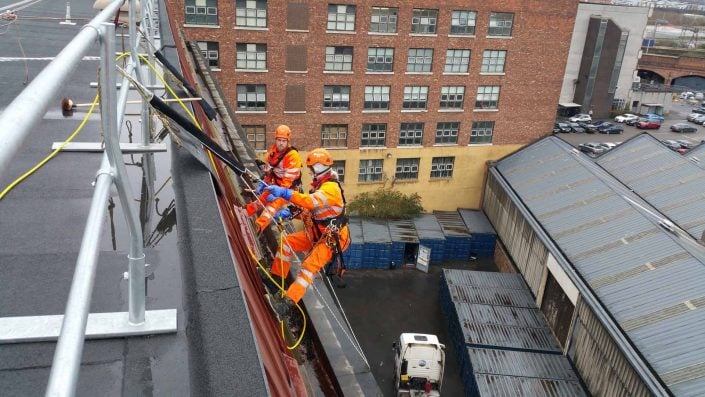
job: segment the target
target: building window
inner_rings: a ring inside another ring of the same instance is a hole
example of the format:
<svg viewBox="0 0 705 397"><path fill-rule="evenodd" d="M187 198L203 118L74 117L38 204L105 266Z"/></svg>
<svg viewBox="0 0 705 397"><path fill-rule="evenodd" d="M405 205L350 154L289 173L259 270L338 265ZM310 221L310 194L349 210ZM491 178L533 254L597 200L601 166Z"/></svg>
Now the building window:
<svg viewBox="0 0 705 397"><path fill-rule="evenodd" d="M340 160L338 161L334 161L333 164L332 168L334 172L338 175L338 181L342 183L343 181L344 183L345 171L345 162L344 160Z"/></svg>
<svg viewBox="0 0 705 397"><path fill-rule="evenodd" d="M475 35L476 12L472 11L456 10L451 13L451 27L450 34L457 35Z"/></svg>
<svg viewBox="0 0 705 397"><path fill-rule="evenodd" d="M436 34L437 18L438 10L426 9L414 9L412 17L412 24L411 33L424 34Z"/></svg>
<svg viewBox="0 0 705 397"><path fill-rule="evenodd" d="M432 160L432 164L430 176L432 178L448 178L452 177L453 173L454 157L434 157Z"/></svg>
<svg viewBox="0 0 705 397"><path fill-rule="evenodd" d="M395 177L396 180L414 180L418 179L419 164L420 160L419 158L402 158L398 159L397 158Z"/></svg>
<svg viewBox="0 0 705 397"><path fill-rule="evenodd" d="M432 68L433 56L433 48L411 48L408 52L407 68L407 72L431 72Z"/></svg>
<svg viewBox="0 0 705 397"><path fill-rule="evenodd" d="M463 109L464 103L464 86L445 86L441 88L441 92L440 109Z"/></svg>
<svg viewBox="0 0 705 397"><path fill-rule="evenodd" d="M386 147L386 135L387 125L383 123L373 123L369 124L365 123L362 128L361 147Z"/></svg>
<svg viewBox="0 0 705 397"><path fill-rule="evenodd" d="M236 0L236 26L246 27L265 28L267 27L267 0Z"/></svg>
<svg viewBox="0 0 705 397"><path fill-rule="evenodd" d="M218 4L217 0L185 0L185 24L210 25L218 25Z"/></svg>
<svg viewBox="0 0 705 397"><path fill-rule="evenodd" d="M457 144L459 128L460 122L438 122L437 125L435 140L435 144Z"/></svg>
<svg viewBox="0 0 705 397"><path fill-rule="evenodd" d="M368 56L367 71L376 72L390 72L393 70L394 50L393 48L383 48L369 47L368 50Z"/></svg>
<svg viewBox="0 0 705 397"><path fill-rule="evenodd" d="M328 4L328 11L327 30L332 31L355 31L355 20L356 6L352 5L340 5Z"/></svg>
<svg viewBox="0 0 705 397"><path fill-rule="evenodd" d="M399 137L399 146L421 146L423 137L424 123L401 123Z"/></svg>
<svg viewBox="0 0 705 397"><path fill-rule="evenodd" d="M266 70L267 66L267 44L239 43L236 46L236 69L261 70Z"/></svg>
<svg viewBox="0 0 705 397"><path fill-rule="evenodd" d="M387 33L396 33L397 29L397 22L398 8L372 7L370 28L369 29L370 32Z"/></svg>
<svg viewBox="0 0 705 397"><path fill-rule="evenodd" d="M369 110L389 110L390 94L390 86L365 86L364 109Z"/></svg>
<svg viewBox="0 0 705 397"><path fill-rule="evenodd" d="M197 43L201 51L202 56L208 63L209 67L214 68L219 68L219 43L207 41L208 42L199 41Z"/></svg>
<svg viewBox="0 0 705 397"><path fill-rule="evenodd" d="M485 144L492 143L492 138L495 121L476 121L472 123L472 127L470 140L470 144Z"/></svg>
<svg viewBox="0 0 705 397"><path fill-rule="evenodd" d="M475 105L475 109L497 109L500 91L500 86L479 86L477 90L477 95Z"/></svg>
<svg viewBox="0 0 705 397"><path fill-rule="evenodd" d="M324 86L323 109L326 110L350 110L350 86Z"/></svg>
<svg viewBox="0 0 705 397"><path fill-rule="evenodd" d="M237 94L237 110L262 111L266 110L266 86L262 84L245 84L247 85L238 84L236 88Z"/></svg>
<svg viewBox="0 0 705 397"><path fill-rule="evenodd" d="M481 69L481 72L486 73L504 73L504 68L506 57L506 50L485 50L483 53L483 57Z"/></svg>
<svg viewBox="0 0 705 397"><path fill-rule="evenodd" d="M444 71L446 73L467 73L468 69L470 54L470 49L447 49L446 60Z"/></svg>
<svg viewBox="0 0 705 397"><path fill-rule="evenodd" d="M615 99L617 98L613 99L611 110L616 111L621 111L625 110L626 106L626 100L622 99Z"/></svg>
<svg viewBox="0 0 705 397"><path fill-rule="evenodd" d="M360 160L358 181L363 182L380 181L382 180L383 160L381 159L372 159L368 160Z"/></svg>
<svg viewBox="0 0 705 397"><path fill-rule="evenodd" d="M426 109L427 104L428 88L427 86L406 86L404 88L403 109Z"/></svg>
<svg viewBox="0 0 705 397"><path fill-rule="evenodd" d="M324 124L321 128L321 145L324 147L343 148L347 148L347 138L348 126L345 124Z"/></svg>
<svg viewBox="0 0 705 397"><path fill-rule="evenodd" d="M352 71L353 47L343 46L336 46L334 47L326 47L325 70L328 71Z"/></svg>
<svg viewBox="0 0 705 397"><path fill-rule="evenodd" d="M248 142L253 146L255 150L266 150L266 143L265 139L266 135L266 126L262 125L243 125L242 127L246 135Z"/></svg>
<svg viewBox="0 0 705 397"><path fill-rule="evenodd" d="M512 37L512 32L513 18L514 14L510 13L492 12L490 15L489 27L488 32L488 36L499 36Z"/></svg>

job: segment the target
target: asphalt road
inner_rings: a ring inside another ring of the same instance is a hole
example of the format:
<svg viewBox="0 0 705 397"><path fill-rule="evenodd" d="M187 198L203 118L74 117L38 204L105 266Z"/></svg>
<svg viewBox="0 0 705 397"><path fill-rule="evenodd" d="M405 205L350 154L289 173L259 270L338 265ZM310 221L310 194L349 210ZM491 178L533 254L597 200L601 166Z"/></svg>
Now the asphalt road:
<svg viewBox="0 0 705 397"><path fill-rule="evenodd" d="M668 140L685 139L697 144L705 139L705 126L697 125L686 121L686 117L695 106L681 103L674 103L670 113L665 116L665 120L660 129L652 130L641 130L633 126L623 125L625 131L621 134L561 133L556 135L573 145L577 147L579 144L589 142L623 142L635 136L646 132L660 140ZM675 133L670 131L670 126L677 123L686 123L699 129L697 133Z"/></svg>

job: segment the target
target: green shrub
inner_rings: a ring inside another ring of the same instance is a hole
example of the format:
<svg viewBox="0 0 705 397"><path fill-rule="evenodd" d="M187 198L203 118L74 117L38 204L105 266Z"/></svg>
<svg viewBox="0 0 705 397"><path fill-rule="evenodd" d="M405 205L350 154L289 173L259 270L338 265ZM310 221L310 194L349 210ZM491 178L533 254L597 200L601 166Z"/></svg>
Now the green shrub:
<svg viewBox="0 0 705 397"><path fill-rule="evenodd" d="M398 191L388 188L383 187L371 192L367 192L357 195L354 200L348 203L348 209L351 215L355 215L365 217L391 219L408 219L418 215L424 210L421 204L421 198L416 192L410 195L406 195Z"/></svg>

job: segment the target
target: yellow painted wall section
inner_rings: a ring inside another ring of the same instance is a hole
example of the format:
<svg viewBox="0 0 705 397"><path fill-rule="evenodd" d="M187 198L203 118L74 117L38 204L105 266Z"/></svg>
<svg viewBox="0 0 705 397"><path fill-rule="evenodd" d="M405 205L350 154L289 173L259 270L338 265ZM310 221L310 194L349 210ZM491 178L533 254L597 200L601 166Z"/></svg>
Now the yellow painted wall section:
<svg viewBox="0 0 705 397"><path fill-rule="evenodd" d="M486 162L490 160L497 160L520 149L523 145L474 145L472 146L446 146L403 148L397 148L330 149L331 154L336 161L345 161L345 177L343 186L347 200L352 201L358 193L373 191L381 187L391 187L405 194L419 193L425 212L436 210L455 210L459 208L480 208L482 195L487 167ZM383 159L383 179L378 182L358 182L359 161L368 159ZM419 158L419 180L395 180L396 163L399 158ZM436 157L450 157L455 157L453 174L451 178L430 178L432 159ZM312 178L305 168L302 172L304 186L308 187ZM305 161L307 153L301 151L301 158Z"/></svg>

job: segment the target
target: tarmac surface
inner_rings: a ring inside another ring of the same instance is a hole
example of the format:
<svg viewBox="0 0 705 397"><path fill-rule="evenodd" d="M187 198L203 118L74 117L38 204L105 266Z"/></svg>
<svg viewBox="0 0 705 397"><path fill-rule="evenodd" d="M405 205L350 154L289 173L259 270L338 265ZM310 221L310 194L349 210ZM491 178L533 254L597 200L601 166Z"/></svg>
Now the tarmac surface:
<svg viewBox="0 0 705 397"><path fill-rule="evenodd" d="M385 396L394 396L394 362L392 344L403 332L413 332L435 334L446 347L446 362L442 392L443 396L461 396L465 394L455 351L448 333L448 326L441 312L439 294L442 270L444 268L486 271L498 271L491 258L479 258L475 261L464 263L450 263L430 266L428 274L412 268L405 267L389 270L367 269L347 271L345 275L347 287L336 291L357 338L361 345L376 381Z"/></svg>

